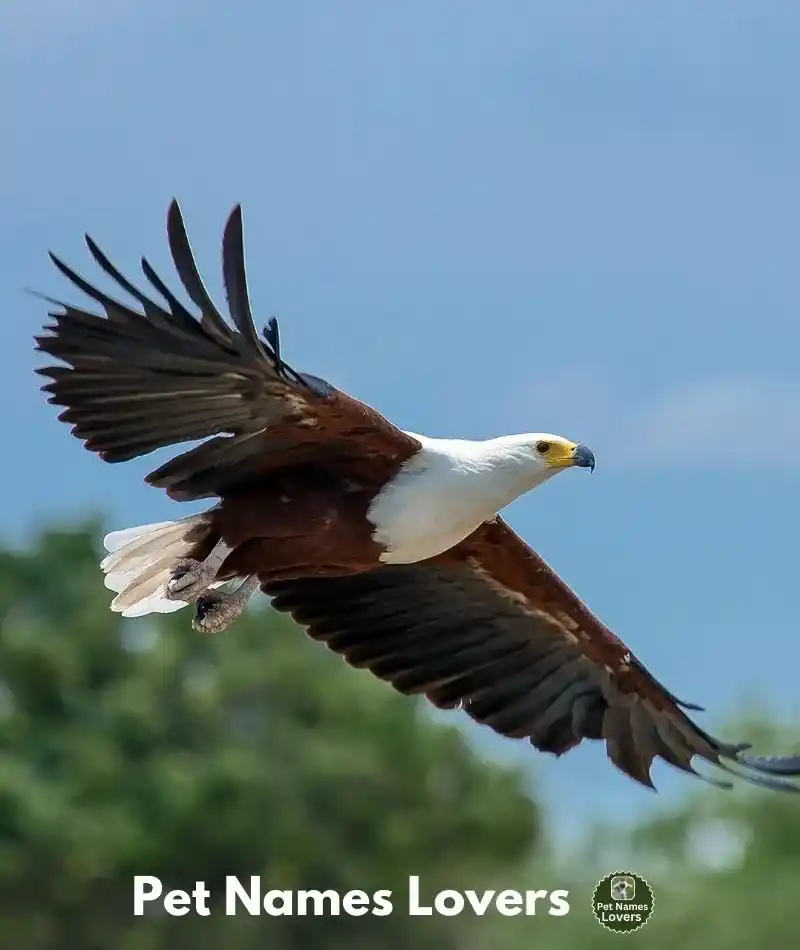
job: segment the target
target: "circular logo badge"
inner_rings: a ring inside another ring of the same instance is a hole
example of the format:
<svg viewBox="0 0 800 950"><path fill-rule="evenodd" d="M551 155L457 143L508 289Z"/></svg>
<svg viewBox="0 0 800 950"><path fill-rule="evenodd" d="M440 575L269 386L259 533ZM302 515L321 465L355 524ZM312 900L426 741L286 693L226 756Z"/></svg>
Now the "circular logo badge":
<svg viewBox="0 0 800 950"><path fill-rule="evenodd" d="M595 888L592 901L592 909L597 920L608 930L619 933L626 933L638 930L647 922L652 914L654 903L653 891L647 881L637 874L627 871L616 871L604 877Z"/></svg>

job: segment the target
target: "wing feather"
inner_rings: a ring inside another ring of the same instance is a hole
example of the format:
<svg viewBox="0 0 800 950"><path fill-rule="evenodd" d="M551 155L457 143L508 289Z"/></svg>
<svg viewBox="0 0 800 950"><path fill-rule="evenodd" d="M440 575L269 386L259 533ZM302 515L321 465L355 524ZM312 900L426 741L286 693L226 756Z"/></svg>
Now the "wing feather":
<svg viewBox="0 0 800 950"><path fill-rule="evenodd" d="M588 609L546 563L501 520L488 523L446 555L419 564L387 566L355 576L272 582L265 576L261 585L277 610L289 613L306 627L310 636L405 694L422 694L438 708L461 708L470 718L504 736L526 740L539 750L560 756L585 740L603 741L611 763L639 783L652 789L651 766L656 759L724 788L731 784L698 774L692 763L699 758L754 784L799 791L789 780L800 775L800 757L768 759L741 755L745 747L713 739L689 718L679 702Z"/></svg>
<svg viewBox="0 0 800 950"><path fill-rule="evenodd" d="M210 297L196 265L179 205L173 200L167 215L168 243L178 277L200 316L192 315L143 257L141 270L165 303L157 302L124 276L88 234L85 241L97 266L139 305L137 309L103 292L52 253L50 258L63 276L101 307L101 314L45 297L60 310L49 313L54 322L37 339L37 349L68 364L37 369L47 380L48 401L65 409L58 418L72 426L72 433L107 462L126 461L164 447L201 440L201 444L178 455L149 474L147 481L181 500L219 495L269 470L290 464L317 464L382 480L421 447L417 440L396 428L376 411L315 376L297 372L280 357L278 322L272 317L260 339L254 323L247 282L241 207L233 208L223 235L223 279L233 326L225 320Z"/></svg>

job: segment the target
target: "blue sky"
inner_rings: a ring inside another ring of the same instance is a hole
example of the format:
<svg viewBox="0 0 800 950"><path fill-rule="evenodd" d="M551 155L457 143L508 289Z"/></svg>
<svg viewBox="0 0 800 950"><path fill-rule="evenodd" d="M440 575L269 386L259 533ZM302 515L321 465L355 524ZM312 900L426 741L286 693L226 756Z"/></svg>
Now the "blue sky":
<svg viewBox="0 0 800 950"><path fill-rule="evenodd" d="M116 527L170 517L177 509L141 481L153 458L111 468L83 450L38 392L32 338L45 317L41 303L23 293L26 286L57 295L66 290L45 256L50 248L93 275L81 236L88 230L121 267L135 273L143 252L168 277L164 217L169 199L180 198L201 267L219 297L219 238L226 213L239 200L244 206L249 269L257 312L280 315L287 358L375 405L404 428L442 436L481 437L516 431L556 431L591 444L599 462L594 476L570 472L510 507L507 517L671 690L710 709L706 726L737 713L748 699L761 696L778 716L797 715L798 622L794 605L800 459L800 128L795 97L800 84L800 6L787 2L589 2L410 0L404 3L239 0L235 8L218 0L7 0L0 8L0 87L4 88L0 264L3 434L10 452L0 475L0 532L17 541L42 522L102 510ZM566 826L575 814L625 814L658 802L607 766L599 749L581 749L558 762L513 745L530 762ZM661 770L656 779L669 794L694 785Z"/></svg>

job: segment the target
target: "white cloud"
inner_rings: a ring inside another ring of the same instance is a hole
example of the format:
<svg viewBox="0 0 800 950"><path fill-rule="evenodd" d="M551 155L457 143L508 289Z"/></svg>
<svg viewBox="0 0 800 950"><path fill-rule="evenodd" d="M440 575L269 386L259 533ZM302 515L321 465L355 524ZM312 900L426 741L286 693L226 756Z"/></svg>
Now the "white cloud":
<svg viewBox="0 0 800 950"><path fill-rule="evenodd" d="M800 382L749 376L714 377L685 382L645 396L634 396L606 377L571 370L539 380L534 391L526 394L526 413L529 417L531 401L535 406L537 419L547 420L551 431L560 431L605 448L604 454L613 448L612 459L629 467L728 469L733 465L743 468L800 468Z"/></svg>
<svg viewBox="0 0 800 950"><path fill-rule="evenodd" d="M652 457L673 461L685 457L725 467L733 461L741 465L778 465L796 467L800 465L800 384L787 381L750 378L728 378L700 381L667 393L639 411L633 433L634 441Z"/></svg>

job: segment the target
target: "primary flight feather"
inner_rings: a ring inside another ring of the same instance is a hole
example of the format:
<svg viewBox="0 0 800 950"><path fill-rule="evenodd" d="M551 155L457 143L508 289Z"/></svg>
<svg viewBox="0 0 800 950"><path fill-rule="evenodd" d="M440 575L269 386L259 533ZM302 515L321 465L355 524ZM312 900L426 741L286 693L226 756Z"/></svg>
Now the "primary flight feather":
<svg viewBox="0 0 800 950"><path fill-rule="evenodd" d="M503 736L526 739L539 750L561 755L586 739L604 741L610 761L632 778L651 787L650 768L656 757L692 775L696 757L763 786L799 791L800 759L745 756L746 744L727 744L707 734L687 716L688 707L665 689L552 570L497 514L510 502L568 468L595 468L589 448L550 433L527 433L481 441L433 439L398 429L378 412L316 376L297 371L284 361L275 318L257 333L247 286L241 208L234 208L223 236L223 276L230 320L225 319L211 300L196 266L179 205L173 201L166 218L169 248L192 313L143 258L147 294L123 276L88 235L85 241L95 262L135 303L134 307L104 294L51 253L57 269L101 308L99 314L60 301L36 347L65 364L36 370L50 381L42 387L84 446L109 462L123 462L167 446L203 440L146 476L176 501L213 498L217 504L197 516L113 532L104 539L108 554L101 564L114 609L129 617L195 606L195 628L215 632L231 624L257 589L330 649L408 694L421 694L439 708L458 708Z"/></svg>

